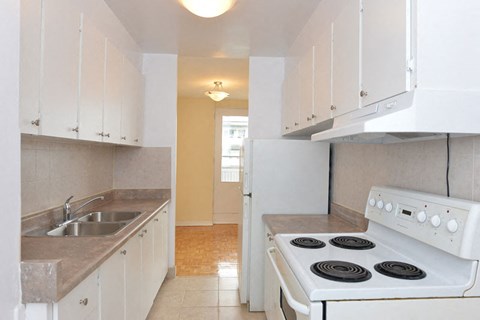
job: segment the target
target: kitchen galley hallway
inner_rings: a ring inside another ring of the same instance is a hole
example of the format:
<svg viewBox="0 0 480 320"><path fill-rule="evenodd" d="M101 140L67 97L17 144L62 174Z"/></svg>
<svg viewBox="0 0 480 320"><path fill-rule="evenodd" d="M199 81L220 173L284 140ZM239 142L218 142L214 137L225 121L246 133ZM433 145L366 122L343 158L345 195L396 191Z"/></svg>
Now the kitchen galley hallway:
<svg viewBox="0 0 480 320"><path fill-rule="evenodd" d="M175 320L218 320L253 320L266 319L265 314L261 312L249 313L245 305L240 305L238 293L237 264L237 225L215 225L211 226L185 227L176 226L176 259L177 277L173 279L166 279L156 298L147 320L158 320L162 319Z"/></svg>

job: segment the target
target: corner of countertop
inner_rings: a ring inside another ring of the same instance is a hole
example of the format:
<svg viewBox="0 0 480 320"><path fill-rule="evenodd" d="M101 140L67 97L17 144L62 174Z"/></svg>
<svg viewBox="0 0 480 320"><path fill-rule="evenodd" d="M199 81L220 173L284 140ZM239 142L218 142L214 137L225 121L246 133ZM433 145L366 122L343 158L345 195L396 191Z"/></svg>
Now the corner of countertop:
<svg viewBox="0 0 480 320"><path fill-rule="evenodd" d="M26 260L21 262L21 273L22 295L22 300L33 303L45 302L50 303L57 301L58 295L57 289L58 287L58 280L60 277L62 270L62 260Z"/></svg>

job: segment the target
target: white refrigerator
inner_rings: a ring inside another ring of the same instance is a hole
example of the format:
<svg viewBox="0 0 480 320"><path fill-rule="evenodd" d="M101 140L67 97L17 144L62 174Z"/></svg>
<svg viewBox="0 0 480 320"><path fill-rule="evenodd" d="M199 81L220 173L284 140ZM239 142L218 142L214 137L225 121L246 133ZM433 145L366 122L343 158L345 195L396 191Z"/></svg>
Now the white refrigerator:
<svg viewBox="0 0 480 320"><path fill-rule="evenodd" d="M249 302L249 311L263 311L264 281L264 224L261 217L265 214L328 214L329 158L329 144L313 142L306 140L268 140L246 139L244 143L241 163L243 183L243 210L239 223L239 248L238 255L239 285L240 299L243 304Z"/></svg>

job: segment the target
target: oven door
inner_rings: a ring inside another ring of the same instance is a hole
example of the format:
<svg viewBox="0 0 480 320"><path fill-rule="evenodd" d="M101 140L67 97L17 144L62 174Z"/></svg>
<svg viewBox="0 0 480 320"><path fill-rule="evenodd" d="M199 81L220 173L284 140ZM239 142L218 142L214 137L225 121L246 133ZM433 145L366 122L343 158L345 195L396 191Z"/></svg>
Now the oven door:
<svg viewBox="0 0 480 320"><path fill-rule="evenodd" d="M274 247L267 249L267 255L265 271L265 310L268 320L323 320L323 305L321 302L311 303L286 262L279 251Z"/></svg>

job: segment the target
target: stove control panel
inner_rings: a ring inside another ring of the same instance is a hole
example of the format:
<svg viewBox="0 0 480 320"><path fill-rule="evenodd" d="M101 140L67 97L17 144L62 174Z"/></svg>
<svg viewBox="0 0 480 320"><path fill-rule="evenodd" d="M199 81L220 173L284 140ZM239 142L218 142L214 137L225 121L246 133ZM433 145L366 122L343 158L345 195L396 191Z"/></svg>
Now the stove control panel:
<svg viewBox="0 0 480 320"><path fill-rule="evenodd" d="M476 244L480 238L480 203L430 194L394 188L378 187L372 187L367 204L365 216L368 219L457 256L469 259L480 259L480 245Z"/></svg>

